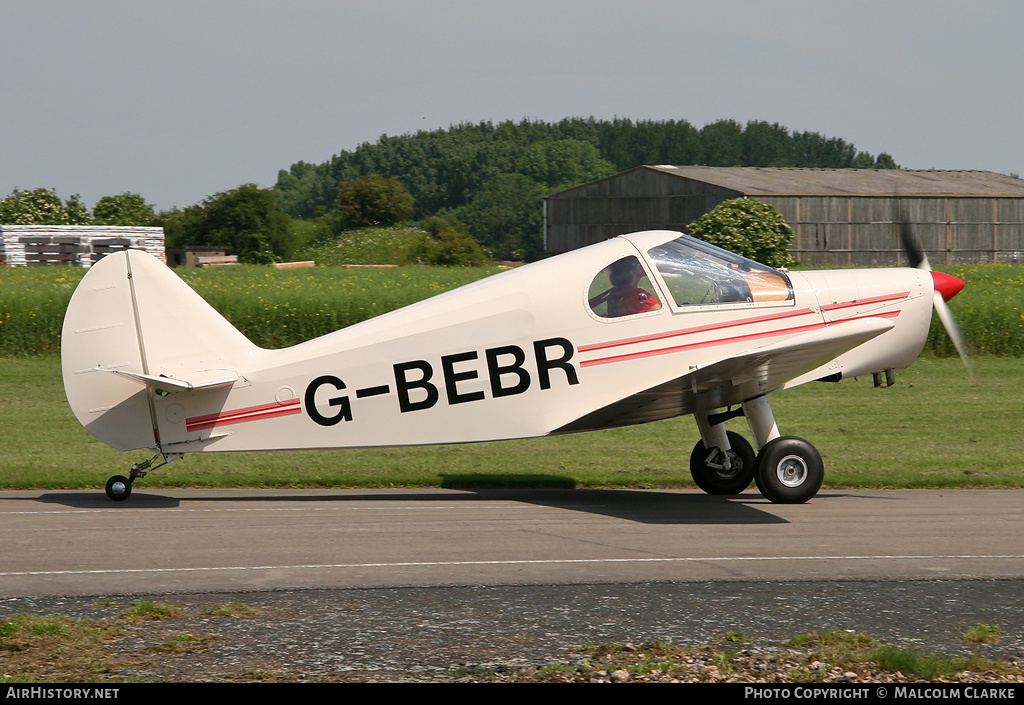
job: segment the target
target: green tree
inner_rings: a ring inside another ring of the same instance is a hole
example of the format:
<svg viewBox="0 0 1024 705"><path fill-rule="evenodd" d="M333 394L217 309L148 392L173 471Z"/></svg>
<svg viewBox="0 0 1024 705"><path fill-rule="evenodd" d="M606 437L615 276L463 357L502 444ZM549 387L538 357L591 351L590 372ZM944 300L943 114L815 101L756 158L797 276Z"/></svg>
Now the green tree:
<svg viewBox="0 0 1024 705"><path fill-rule="evenodd" d="M413 258L423 263L442 266L481 266L490 261L486 251L469 232L468 226L436 216L432 216L421 222L421 227L427 232L412 253Z"/></svg>
<svg viewBox="0 0 1024 705"><path fill-rule="evenodd" d="M883 152L879 154L875 161L875 168L882 169L898 169L900 168L891 155Z"/></svg>
<svg viewBox="0 0 1024 705"><path fill-rule="evenodd" d="M0 202L0 223L24 225L75 225L89 223L88 212L81 204L77 195L73 196L67 201L63 203L53 189L38 188L31 191L20 191L16 188L9 197Z"/></svg>
<svg viewBox="0 0 1024 705"><path fill-rule="evenodd" d="M486 247L497 259L514 260L532 260L543 254L542 217L542 201L547 192L545 187L520 174L503 174L492 179L472 200L468 205L456 211L458 218L469 225L474 237Z"/></svg>
<svg viewBox="0 0 1024 705"><path fill-rule="evenodd" d="M240 262L267 263L287 258L291 253L290 220L278 201L269 189L262 189L254 184L246 184L238 188L210 196L198 205L162 214L158 220L164 227L168 245L178 247L199 246L224 248L228 254L238 255Z"/></svg>
<svg viewBox="0 0 1024 705"><path fill-rule="evenodd" d="M383 178L399 178L416 204L412 217L422 219L428 215L462 211L501 175L517 174L547 188L549 193L644 164L702 164L720 166L779 166L837 168L850 167L858 151L846 141L810 132L792 132L778 124L752 120L744 126L735 120L719 120L698 129L685 120L641 121L622 119L569 118L552 124L534 120L464 123L444 129L397 136L382 135L375 143L366 142L350 151L341 151L323 164L296 163L288 170L280 170L275 191L293 218L312 219L335 210L339 183L378 174ZM888 163L884 158L865 154L866 166L882 169ZM488 243L474 225L474 236Z"/></svg>
<svg viewBox="0 0 1024 705"><path fill-rule="evenodd" d="M153 221L155 225L164 228L165 241L168 247L180 247L197 246L202 237L204 210L201 205L196 204L182 209L176 207L168 211L161 211Z"/></svg>
<svg viewBox="0 0 1024 705"><path fill-rule="evenodd" d="M366 176L344 181L339 185L335 211L332 215L339 232L369 226L386 226L404 222L412 216L414 205L413 199L400 180L396 178L386 178L376 173Z"/></svg>
<svg viewBox="0 0 1024 705"><path fill-rule="evenodd" d="M141 195L129 192L124 192L119 195L113 196L105 196L99 199L93 209L92 216L94 223L100 225L131 226L147 226L152 224L156 217L153 206L147 202Z"/></svg>
<svg viewBox="0 0 1024 705"><path fill-rule="evenodd" d="M600 136L597 144L603 157L613 163L617 171L629 169L642 164L667 164L680 165L701 163L701 133L686 120L652 121L643 121L635 123L629 119L617 118L612 121L596 122L596 130Z"/></svg>
<svg viewBox="0 0 1024 705"><path fill-rule="evenodd" d="M736 120L720 120L703 127L700 132L702 151L702 163L711 166L743 166L743 128Z"/></svg>
<svg viewBox="0 0 1024 705"><path fill-rule="evenodd" d="M861 151L857 153L853 159L850 166L853 168L864 169L868 169L875 168L875 160L869 153Z"/></svg>
<svg viewBox="0 0 1024 705"><path fill-rule="evenodd" d="M614 174L616 170L612 164L601 157L599 150L592 143L572 139L539 142L528 148L519 162L515 171L554 191L560 191L585 183L603 178Z"/></svg>
<svg viewBox="0 0 1024 705"><path fill-rule="evenodd" d="M320 199L319 192L322 186L322 179L316 167L305 162L300 161L292 165L289 170L280 170L274 192L286 212L294 218L312 219L326 212L327 206L316 204Z"/></svg>
<svg viewBox="0 0 1024 705"><path fill-rule="evenodd" d="M65 201L65 208L68 214L69 224L80 225L88 224L90 221L90 215L86 206L81 203L79 194L75 194Z"/></svg>
<svg viewBox="0 0 1024 705"><path fill-rule="evenodd" d="M865 152L858 152L850 164L851 168L876 169L900 169L899 165L895 162L892 156L887 153L880 153L877 158Z"/></svg>
<svg viewBox="0 0 1024 705"><path fill-rule="evenodd" d="M805 167L832 168L849 168L857 152L854 146L839 138L829 138L813 132L798 132L793 134L794 166Z"/></svg>
<svg viewBox="0 0 1024 705"><path fill-rule="evenodd" d="M747 123L742 138L743 163L745 166L784 167L793 166L795 162L794 142L789 133L788 129L776 123L770 124L763 121L752 121Z"/></svg>
<svg viewBox="0 0 1024 705"><path fill-rule="evenodd" d="M788 252L794 236L792 229L774 206L749 198L738 198L724 201L689 225L686 232L692 236L732 252L773 267L789 266L798 263Z"/></svg>

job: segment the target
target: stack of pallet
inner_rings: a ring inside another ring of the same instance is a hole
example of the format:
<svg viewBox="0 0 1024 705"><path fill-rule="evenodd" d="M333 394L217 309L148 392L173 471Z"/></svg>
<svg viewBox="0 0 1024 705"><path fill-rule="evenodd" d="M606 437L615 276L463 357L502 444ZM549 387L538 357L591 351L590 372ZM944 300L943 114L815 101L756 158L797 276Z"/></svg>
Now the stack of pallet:
<svg viewBox="0 0 1024 705"><path fill-rule="evenodd" d="M13 225L0 225L0 262L13 266L53 264L88 267L109 254L126 249L143 250L166 262L163 228L156 227L104 226Z"/></svg>
<svg viewBox="0 0 1024 705"><path fill-rule="evenodd" d="M200 256L196 257L197 266L204 268L215 266L229 266L238 264L238 255L208 255L206 256Z"/></svg>
<svg viewBox="0 0 1024 705"><path fill-rule="evenodd" d="M15 266L23 266L26 264L24 247L21 243L18 236L4 232L4 227L9 228L12 226L4 226L0 225L0 265Z"/></svg>
<svg viewBox="0 0 1024 705"><path fill-rule="evenodd" d="M134 249L146 251L159 257L162 261L166 261L163 245L162 228L158 246L154 245L150 238L144 236L118 237L93 237L90 242L92 253L90 262L95 263L107 255L127 249Z"/></svg>
<svg viewBox="0 0 1024 705"><path fill-rule="evenodd" d="M46 236L42 235L31 235L18 238L24 250L24 257L27 265L36 265L51 264L71 266L79 266L83 258L88 258L90 250L89 244L79 236L63 235Z"/></svg>

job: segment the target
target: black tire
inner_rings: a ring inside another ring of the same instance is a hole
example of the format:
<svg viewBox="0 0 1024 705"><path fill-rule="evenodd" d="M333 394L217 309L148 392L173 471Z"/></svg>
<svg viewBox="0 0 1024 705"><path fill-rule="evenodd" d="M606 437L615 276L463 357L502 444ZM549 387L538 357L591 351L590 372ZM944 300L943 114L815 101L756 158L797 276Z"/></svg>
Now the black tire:
<svg viewBox="0 0 1024 705"><path fill-rule="evenodd" d="M690 455L690 470L692 478L699 488L709 494L716 495L739 494L747 488L754 478L756 467L756 455L750 443L742 436L729 430L727 434L731 448L728 452L732 465L729 471L709 467L706 463L709 453L702 440L698 441Z"/></svg>
<svg viewBox="0 0 1024 705"><path fill-rule="evenodd" d="M130 480L123 476L118 475L110 478L107 482L105 487L105 491L108 497L114 501L124 501L131 495L132 489L132 484Z"/></svg>
<svg viewBox="0 0 1024 705"><path fill-rule="evenodd" d="M813 445L801 438L789 436L783 436L770 441L761 449L757 459L756 484L761 493L773 503L804 503L813 497L821 487L824 476L824 466L820 455Z"/></svg>

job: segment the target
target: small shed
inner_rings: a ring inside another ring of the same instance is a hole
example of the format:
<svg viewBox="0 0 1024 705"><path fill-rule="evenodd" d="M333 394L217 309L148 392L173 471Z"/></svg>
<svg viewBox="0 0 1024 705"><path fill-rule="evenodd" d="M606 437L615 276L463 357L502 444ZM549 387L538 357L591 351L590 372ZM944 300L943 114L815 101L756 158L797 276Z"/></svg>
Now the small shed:
<svg viewBox="0 0 1024 705"><path fill-rule="evenodd" d="M549 253L564 252L631 231L650 229L681 230L723 201L740 197L754 198L777 207L795 232L791 253L804 265L888 265L901 263L900 224L908 222L935 264L946 264L994 261L1024 261L1024 180L988 171L833 169L685 166L642 166L547 197L545 204L544 240Z"/></svg>
<svg viewBox="0 0 1024 705"><path fill-rule="evenodd" d="M238 264L238 259L236 255L227 255L226 250L220 247L198 247L168 248L167 253L168 266L177 267L181 266L190 267L199 267L232 264Z"/></svg>

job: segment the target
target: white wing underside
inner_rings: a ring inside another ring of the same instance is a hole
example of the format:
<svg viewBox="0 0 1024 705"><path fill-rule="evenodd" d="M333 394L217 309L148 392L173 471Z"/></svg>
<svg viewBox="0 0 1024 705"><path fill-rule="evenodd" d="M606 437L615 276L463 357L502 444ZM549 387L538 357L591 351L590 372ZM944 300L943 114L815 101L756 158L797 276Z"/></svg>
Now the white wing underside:
<svg viewBox="0 0 1024 705"><path fill-rule="evenodd" d="M787 382L822 367L839 355L891 329L894 323L880 318L868 318L834 324L820 330L795 336L784 341L761 347L702 366L672 380L634 394L588 414L558 429L552 433L566 433L642 423L735 405L778 389Z"/></svg>

